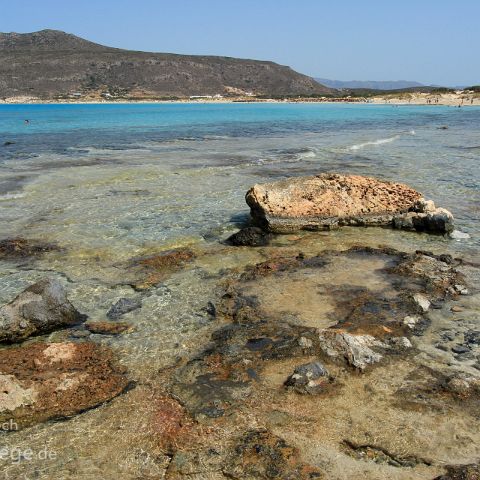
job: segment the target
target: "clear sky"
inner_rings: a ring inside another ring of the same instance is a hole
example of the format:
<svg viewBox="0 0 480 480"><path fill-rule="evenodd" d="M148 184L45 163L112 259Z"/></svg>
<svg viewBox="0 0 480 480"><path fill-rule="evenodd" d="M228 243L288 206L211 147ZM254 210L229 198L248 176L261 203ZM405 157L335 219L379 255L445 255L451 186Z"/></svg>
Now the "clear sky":
<svg viewBox="0 0 480 480"><path fill-rule="evenodd" d="M480 0L214 0L4 0L1 5L0 31L30 32L46 28L63 30L105 45L139 50L195 54L208 54L272 60L313 76L344 80L415 80L426 84L467 85L480 84Z"/></svg>

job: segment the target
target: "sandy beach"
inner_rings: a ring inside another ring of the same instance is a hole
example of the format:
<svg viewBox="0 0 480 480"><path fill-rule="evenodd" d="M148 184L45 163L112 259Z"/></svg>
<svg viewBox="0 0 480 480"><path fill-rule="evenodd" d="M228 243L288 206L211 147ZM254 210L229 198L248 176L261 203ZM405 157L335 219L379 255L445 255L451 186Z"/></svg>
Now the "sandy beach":
<svg viewBox="0 0 480 480"><path fill-rule="evenodd" d="M175 103L220 104L243 103L347 103L351 104L364 103L401 105L439 105L457 107L480 106L480 93L444 93L440 94L415 92L415 93L388 94L371 97L314 97L310 98L304 97L279 99L275 98L257 98L249 96L210 98L187 98L170 99L149 98L145 99L125 98L108 100L101 97L91 96L81 99L46 99L30 96L17 96L0 99L0 104L122 104Z"/></svg>
<svg viewBox="0 0 480 480"><path fill-rule="evenodd" d="M443 94L425 93L421 93L404 93L397 95L392 95L376 96L371 99L372 102L378 104L386 103L390 104L409 105L442 105L459 107L457 106L469 106L473 105L478 106L480 105L480 93L447 93Z"/></svg>

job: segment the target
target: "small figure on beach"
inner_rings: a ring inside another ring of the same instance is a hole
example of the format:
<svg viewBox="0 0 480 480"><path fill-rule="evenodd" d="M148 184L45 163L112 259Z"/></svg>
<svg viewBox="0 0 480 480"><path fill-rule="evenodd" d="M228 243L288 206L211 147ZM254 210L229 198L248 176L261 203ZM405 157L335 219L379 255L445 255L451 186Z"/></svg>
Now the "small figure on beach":
<svg viewBox="0 0 480 480"><path fill-rule="evenodd" d="M29 119L25 119L24 122L25 125L29 125L30 124L30 120Z"/></svg>

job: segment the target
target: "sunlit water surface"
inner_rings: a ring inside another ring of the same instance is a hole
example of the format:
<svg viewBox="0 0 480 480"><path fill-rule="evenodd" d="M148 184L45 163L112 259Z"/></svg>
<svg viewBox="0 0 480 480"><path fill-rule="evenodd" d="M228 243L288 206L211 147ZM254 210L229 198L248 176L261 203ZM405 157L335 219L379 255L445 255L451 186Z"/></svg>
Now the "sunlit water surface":
<svg viewBox="0 0 480 480"><path fill-rule="evenodd" d="M225 268L239 268L264 259L269 250L235 249L219 243L249 219L244 194L251 185L290 176L329 172L357 173L407 183L455 214L457 229L470 238L454 239L381 229L348 228L332 232L281 237L273 243L287 254L300 251L313 254L325 249L342 249L354 244L389 245L403 250L428 249L479 261L480 108L305 104L160 104L152 105L0 105L0 238L21 237L57 243L64 251L53 252L32 263L0 262L0 302L7 302L31 282L48 275L64 282L76 307L94 320L103 320L110 305L121 297L142 298L143 308L122 317L136 326L135 332L121 337L94 337L112 347L139 385L154 378L158 369L174 364L178 357L195 351L211 321L204 308L209 300L215 301L216 289ZM38 448L46 444L57 453L55 461L7 465L5 472L12 474L37 472L35 478L93 478L101 472L114 476L119 467L133 474L155 471L154 461L137 453L147 447L139 426L145 405L128 396L63 423L42 425L4 438L11 445ZM203 253L195 262L144 294L121 283L131 258L184 246ZM284 311L289 297L271 290L279 311ZM339 279L348 278L350 265L338 265ZM365 280L375 289L375 277L366 273ZM315 312L309 312L307 321L315 323ZM62 338L56 332L49 339ZM295 297L286 284L284 290Z"/></svg>

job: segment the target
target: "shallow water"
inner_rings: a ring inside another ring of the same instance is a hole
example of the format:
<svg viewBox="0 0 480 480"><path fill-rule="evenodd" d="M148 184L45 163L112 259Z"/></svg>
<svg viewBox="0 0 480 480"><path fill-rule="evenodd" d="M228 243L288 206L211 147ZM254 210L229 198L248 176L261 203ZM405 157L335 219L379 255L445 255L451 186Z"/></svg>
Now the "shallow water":
<svg viewBox="0 0 480 480"><path fill-rule="evenodd" d="M65 250L48 254L33 262L0 262L0 302L7 302L26 286L45 275L56 277L66 285L73 304L93 320L103 320L109 307L120 297L142 298L142 308L122 317L136 326L133 333L117 337L93 337L110 345L128 368L130 377L140 383L138 391L63 423L45 424L4 437L7 444L38 449L46 444L57 453L56 460L6 465L11 478L25 472L35 478L96 478L101 471L105 478L115 478L121 465L126 478L154 478L161 471L148 444L148 405L141 393L160 370L195 352L208 337L212 321L204 309L209 300L215 301L223 269L237 269L262 260L272 252L315 254L323 250L344 249L354 244L387 245L406 251L425 249L480 261L479 213L480 197L480 108L458 108L431 106L292 104L233 104L229 105L161 104L153 105L0 105L0 238L19 236L56 243ZM251 185L286 177L330 171L356 173L407 183L455 214L457 229L470 235L462 240L382 229L347 228L332 232L278 237L272 247L258 250L226 247L219 243L249 218L243 195ZM146 293L135 292L126 282L131 259L185 245L202 254L185 268ZM301 274L292 292L292 281L265 286L259 293L270 298L273 312L286 312L289 303L302 301L304 310L291 308L288 313L303 316L304 323L317 326L319 310L327 317L332 307L315 289L315 279ZM381 265L355 265L353 278L348 265L337 264L335 270L328 270L329 284L363 284L373 290L386 288L376 271ZM52 340L63 338L61 331L48 336ZM478 309L478 298L470 307Z"/></svg>

